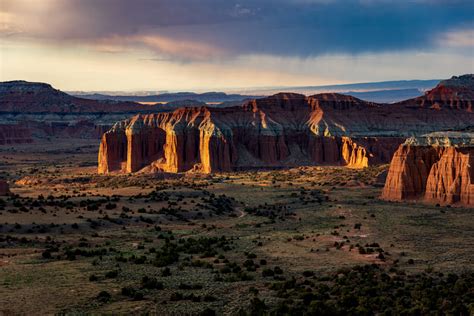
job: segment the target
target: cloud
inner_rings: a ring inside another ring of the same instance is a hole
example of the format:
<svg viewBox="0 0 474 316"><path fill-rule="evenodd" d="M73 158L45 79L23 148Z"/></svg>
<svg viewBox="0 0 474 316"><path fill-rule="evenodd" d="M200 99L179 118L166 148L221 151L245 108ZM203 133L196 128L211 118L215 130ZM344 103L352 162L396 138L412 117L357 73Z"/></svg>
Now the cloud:
<svg viewBox="0 0 474 316"><path fill-rule="evenodd" d="M223 54L223 50L218 47L210 46L199 42L189 41L181 41L154 35L149 36L138 36L132 39L140 42L149 47L163 54L168 55L177 55L183 57L194 59L206 59Z"/></svg>
<svg viewBox="0 0 474 316"><path fill-rule="evenodd" d="M218 58L227 54L224 50L218 47L214 47L197 41L182 41L167 37L150 34L148 35L135 35L119 36L115 35L110 37L98 39L87 43L87 46L96 51L107 53L126 53L138 48L142 48L154 52L158 52L163 56L174 56L176 61L193 60L206 60L214 58ZM172 60L168 57L159 57L158 60Z"/></svg>
<svg viewBox="0 0 474 316"><path fill-rule="evenodd" d="M0 33L45 40L85 43L105 52L118 52L137 48L151 50L161 57L194 60L212 59L254 54L306 58L331 54L355 54L415 50L429 51L445 42L453 46L465 47L465 43L470 41L468 34L456 33L460 30L472 29L474 10L471 0L415 0L411 1L371 0L244 0L237 1L205 0L35 0L2 0L1 13L9 17L0 29Z"/></svg>
<svg viewBox="0 0 474 316"><path fill-rule="evenodd" d="M459 47L474 48L474 28L470 29L467 29L449 32L444 34L441 38L440 41L440 45L446 45L452 47Z"/></svg>

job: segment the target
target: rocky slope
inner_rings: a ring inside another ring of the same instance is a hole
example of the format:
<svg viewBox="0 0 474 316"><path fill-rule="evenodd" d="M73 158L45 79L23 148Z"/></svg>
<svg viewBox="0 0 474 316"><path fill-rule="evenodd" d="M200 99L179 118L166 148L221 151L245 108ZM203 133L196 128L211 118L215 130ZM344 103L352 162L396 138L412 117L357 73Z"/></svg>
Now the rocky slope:
<svg viewBox="0 0 474 316"><path fill-rule="evenodd" d="M423 96L413 99L401 102L399 103L410 107L424 107L438 110L445 109L458 109L465 110L469 112L474 112L473 102L474 104L474 74L466 74L468 75L454 76L451 79L442 81L433 89L429 91Z"/></svg>
<svg viewBox="0 0 474 316"><path fill-rule="evenodd" d="M474 205L474 133L455 133L437 133L418 138L412 138L406 141L396 152L392 160L383 192L382 198L388 200L407 200L422 199L429 202L445 204L452 204L457 203L465 205Z"/></svg>
<svg viewBox="0 0 474 316"><path fill-rule="evenodd" d="M19 81L0 82L0 112L21 113L93 113L128 112L130 113L142 111L153 111L158 109L156 107L132 102L123 102L107 100L100 100L102 101L78 98L55 89L50 84Z"/></svg>
<svg viewBox="0 0 474 316"><path fill-rule="evenodd" d="M124 102L105 100L100 101L77 98L55 89L48 84L20 81L0 82L0 145L29 142L35 138L58 137L99 138L105 130L109 130L116 121L125 119L137 113L143 113L154 112L162 110L161 106L144 105L132 102Z"/></svg>
<svg viewBox="0 0 474 316"><path fill-rule="evenodd" d="M416 106L417 99L398 104L382 105L368 102L349 96L327 93L307 97L303 95L288 93L281 93L270 97L249 101L242 106L220 109L203 107L179 109L171 113L142 115L118 123L102 137L99 155L99 173L115 171L135 172L143 168L173 172L195 170L203 172L226 171L259 167L280 167L317 164L332 164L363 168L374 163L389 162L396 149L407 137L435 131L452 129L461 130L473 126L474 116L468 107L429 108Z"/></svg>

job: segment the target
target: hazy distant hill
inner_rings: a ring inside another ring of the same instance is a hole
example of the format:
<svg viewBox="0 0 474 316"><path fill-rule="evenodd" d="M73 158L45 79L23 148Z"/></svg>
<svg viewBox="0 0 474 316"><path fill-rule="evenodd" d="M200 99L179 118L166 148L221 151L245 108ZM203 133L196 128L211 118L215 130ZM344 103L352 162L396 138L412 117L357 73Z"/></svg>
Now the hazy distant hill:
<svg viewBox="0 0 474 316"><path fill-rule="evenodd" d="M418 89L406 89L384 90L378 90L372 91L362 92L350 91L344 93L364 100L380 103L393 103L417 97L423 95L423 91Z"/></svg>
<svg viewBox="0 0 474 316"><path fill-rule="evenodd" d="M258 89L249 89L242 91L234 91L237 93L264 95L274 94L275 92L284 91L301 93L307 95L330 92L345 93L352 91L353 92L369 92L373 91L396 90L416 89L424 92L433 88L438 84L441 79L435 79L433 80L405 80L393 81L373 82L331 85L313 86L280 87L273 87Z"/></svg>
<svg viewBox="0 0 474 316"><path fill-rule="evenodd" d="M219 103L223 102L230 103L240 102L247 99L252 99L270 95L283 91L288 92L293 92L308 95L327 92L334 92L348 94L368 101L386 103L392 103L411 98L421 96L426 91L435 87L440 80L407 80L376 82L315 86L285 87L249 88L242 90L235 89L231 95L223 92L214 92L198 93L188 92L166 93L147 93L129 92L122 94L119 92L95 93L89 92L70 92L70 94L83 98L99 100L133 101L138 102L159 102L163 103L180 101L193 100L200 102L211 103Z"/></svg>
<svg viewBox="0 0 474 316"><path fill-rule="evenodd" d="M251 95L229 94L221 92L209 92L198 94L200 93L186 92L180 92L176 93L165 93L157 95L121 95L91 94L80 94L80 98L84 98L98 100L132 101L137 102L167 102L171 102L192 100L200 102L229 102L242 101L246 99L250 99L259 98L260 96Z"/></svg>
<svg viewBox="0 0 474 316"><path fill-rule="evenodd" d="M374 82L330 85L320 86L281 87L273 87L258 89L251 89L240 91L234 91L237 93L263 95L271 95L281 91L299 93L309 95L331 92L340 93L353 96L367 101L383 103L393 103L410 98L421 96L427 91L433 88L441 81L437 79L435 80L406 80L392 81Z"/></svg>

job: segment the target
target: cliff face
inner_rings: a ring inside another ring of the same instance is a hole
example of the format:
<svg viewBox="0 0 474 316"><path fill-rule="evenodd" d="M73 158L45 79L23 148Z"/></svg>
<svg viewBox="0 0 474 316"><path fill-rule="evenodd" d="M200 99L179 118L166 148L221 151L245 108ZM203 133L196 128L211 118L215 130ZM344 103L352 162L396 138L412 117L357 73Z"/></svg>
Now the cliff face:
<svg viewBox="0 0 474 316"><path fill-rule="evenodd" d="M319 164L344 165L357 168L366 167L370 164L388 162L394 152L405 137L394 137L356 136L351 138L344 136L350 130L367 130L371 126L362 126L356 121L351 121L347 118L356 113L380 108L380 105L365 102L352 97L333 94L325 94L311 97L295 94L279 94L268 98L253 100L240 107L226 108L222 109L201 107L179 109L171 113L140 115L128 120L120 122L102 137L99 156L99 174L115 171L134 172L146 167L155 171L180 172L192 170L208 173L215 171L227 171L252 168L293 166ZM374 116L372 124L378 124ZM345 119L347 124L343 125Z"/></svg>
<svg viewBox="0 0 474 316"><path fill-rule="evenodd" d="M29 129L19 125L10 125L12 124L6 125L0 124L0 145L5 145L22 144L34 142L31 136L31 133Z"/></svg>
<svg viewBox="0 0 474 316"><path fill-rule="evenodd" d="M434 163L439 160L442 148L436 148L432 147L401 145L395 153L391 162L384 188L382 195L382 199L393 200L416 199L421 197L425 191L429 173Z"/></svg>
<svg viewBox="0 0 474 316"><path fill-rule="evenodd" d="M425 200L432 202L439 202L449 204L454 203L458 203L466 205L474 205L474 147L469 148L450 148L446 149L437 162L433 164L427 179L425 194Z"/></svg>
<svg viewBox="0 0 474 316"><path fill-rule="evenodd" d="M180 172L192 170L204 172L223 171L264 167L278 167L320 164L341 165L358 168L366 167L372 164L389 162L399 145L409 136L451 128L467 128L473 125L474 114L464 109L454 108L441 111L423 107L414 109L404 105L381 105L363 101L350 96L328 93L307 97L303 95L288 93L282 93L269 97L250 101L239 107L219 108L196 107L179 109L174 112L142 115L117 123L102 139L99 157L99 173L115 171L134 172L146 167L154 171Z"/></svg>
<svg viewBox="0 0 474 316"><path fill-rule="evenodd" d="M432 144L432 140L426 140L420 143L408 141L397 150L392 160L382 195L382 199L393 200L405 200L422 199L428 202L447 204L458 203L468 205L474 205L474 144L471 137L467 143L450 144L444 137L440 142Z"/></svg>
<svg viewBox="0 0 474 316"><path fill-rule="evenodd" d="M0 196L4 196L9 194L10 193L9 188L9 186L7 182L3 180L0 180Z"/></svg>
<svg viewBox="0 0 474 316"><path fill-rule="evenodd" d="M457 109L464 110L471 113L474 111L473 105L474 103L474 74L467 74L469 75L455 76L450 79L442 81L433 89L427 92L424 96L400 102L399 104L405 105L409 107L421 107L430 108L435 110L450 109Z"/></svg>
<svg viewBox="0 0 474 316"><path fill-rule="evenodd" d="M461 76L445 81L421 98L427 102L443 100L442 106L421 106L418 99L408 100L399 104L385 105L368 102L349 96L332 93L327 93L309 96L291 93L281 93L265 98L248 101L241 106L222 108L194 107L177 109L173 112L144 115L139 115L118 123L102 137L99 156L99 173L106 173L114 171L135 172L144 168L153 171L181 172L192 170L203 172L226 171L252 168L281 167L320 164L341 165L358 168L366 167L372 164L389 162L397 148L407 137L445 130L465 130L473 127L474 115L470 105L473 99L474 76ZM405 173L419 173L420 182L402 192L400 197L416 195L425 189L426 183L421 180L431 168L431 158L416 156L425 154L398 152L400 168L408 169ZM414 164L424 163L430 166L403 165L405 155L415 155Z"/></svg>

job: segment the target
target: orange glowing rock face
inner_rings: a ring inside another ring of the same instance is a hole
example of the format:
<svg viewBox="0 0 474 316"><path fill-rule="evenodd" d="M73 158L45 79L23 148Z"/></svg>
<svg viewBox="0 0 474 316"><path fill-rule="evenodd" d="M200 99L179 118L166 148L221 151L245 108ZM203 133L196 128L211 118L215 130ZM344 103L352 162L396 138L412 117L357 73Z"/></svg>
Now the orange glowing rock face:
<svg viewBox="0 0 474 316"><path fill-rule="evenodd" d="M155 170L170 172L199 171L205 173L263 167L278 167L320 164L345 165L357 168L367 167L370 162L387 162L393 152L404 139L397 137L368 137L351 138L340 136L342 127L332 123L328 125L327 118L346 116L345 112L358 112L378 106L352 97L330 94L311 97L295 94L279 94L268 98L251 101L241 107L236 107L220 109L204 107L179 109L171 113L140 115L118 124L102 137L99 156L99 173L106 173L114 171L135 172L148 166ZM328 108L326 116L324 108ZM364 146L370 146L370 150Z"/></svg>
<svg viewBox="0 0 474 316"><path fill-rule="evenodd" d="M411 200L420 199L432 203L474 205L474 143L472 142L474 136L471 132L468 136L464 135L463 143L459 144L432 143L432 141L413 144L408 143L401 145L394 155L390 167L384 189L382 193L382 198L388 200Z"/></svg>
<svg viewBox="0 0 474 316"><path fill-rule="evenodd" d="M471 103L473 99L472 88L473 76L468 75L446 81L422 97L393 104L378 104L361 100L354 97L333 93L324 93L308 97L293 93L281 93L265 98L248 101L244 105L226 108L196 107L181 108L171 112L136 116L118 123L102 137L99 156L99 173L118 172L135 172L141 170L173 172L198 171L205 173L256 168L287 167L318 164L341 165L356 168L362 168L375 164L390 162L395 151L408 137L438 131L469 128L474 120Z"/></svg>
<svg viewBox="0 0 474 316"><path fill-rule="evenodd" d="M425 193L425 200L433 202L439 202L448 204L457 203L468 205L474 205L474 147L464 149L448 148L436 163L431 168L427 181Z"/></svg>

